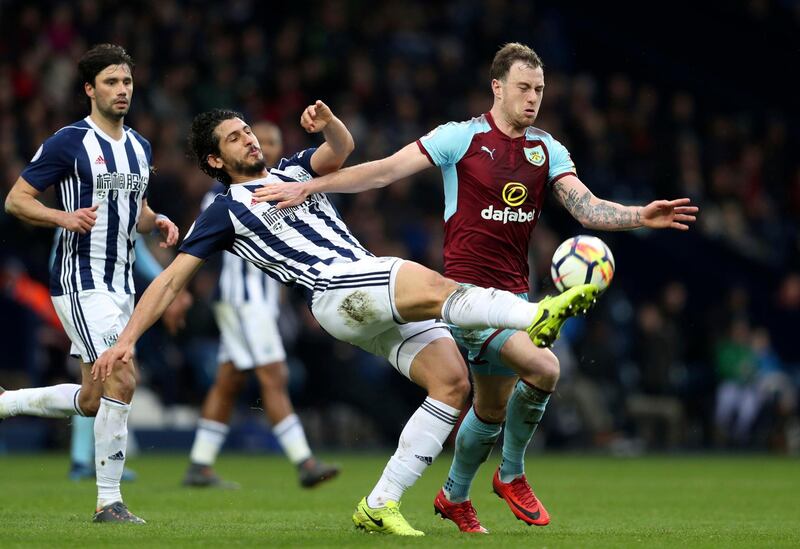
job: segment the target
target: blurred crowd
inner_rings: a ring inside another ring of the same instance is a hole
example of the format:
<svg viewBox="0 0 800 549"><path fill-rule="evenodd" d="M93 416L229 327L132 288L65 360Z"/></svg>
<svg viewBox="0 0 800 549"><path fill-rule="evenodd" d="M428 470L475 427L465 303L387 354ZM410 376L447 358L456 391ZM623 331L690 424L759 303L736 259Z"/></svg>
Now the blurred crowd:
<svg viewBox="0 0 800 549"><path fill-rule="evenodd" d="M41 143L57 129L86 115L82 84L76 80L76 60L92 44L109 41L126 47L136 62L133 107L125 121L153 143L155 170L149 193L150 205L175 220L185 234L212 182L187 159L185 141L192 115L212 107L232 107L251 120L271 120L281 127L287 154L320 142L297 124L303 107L319 98L326 101L352 132L357 147L348 164L384 157L445 121L467 119L491 108L488 66L498 46L514 40L530 44L545 61L546 94L537 124L569 148L581 178L597 196L629 204L687 196L702 208L697 226L688 233L598 233L613 249L618 264L615 281L586 320L570 321L556 347L563 375L535 445L559 448L594 447L620 452L730 448L800 452L797 394L800 378L800 179L798 107L785 101L789 94L768 95L746 72L724 76L710 68L677 69L667 43L653 48L663 67L644 69L640 44L622 32L587 33L588 17L569 1L555 8L531 1L371 2L336 0L281 5L245 0L218 3L170 0L117 3L81 0L74 2L0 2L0 196L4 196ZM298 300L287 294L282 323L291 359L293 399L312 425L308 435L323 445L357 445L347 438L357 424L376 441L392 443L423 395L379 360L324 334ZM0 211L0 378L7 387L43 385L68 376L67 342L48 313L45 285L53 231L28 227ZM441 270L443 200L440 173L433 169L383 190L334 197L342 215L365 246L378 255L399 255ZM161 407L197 405L214 374L216 333L209 305L216 281L213 264L192 283L195 301L184 330L174 337L155 327L142 342L139 352L144 381ZM553 290L549 280L550 257L560 241L583 230L551 199L536 229L531 254L533 295ZM728 24L748 21L782 39L800 36L800 10L794 2L752 2L729 5ZM749 60L777 54L761 43L748 42ZM153 252L166 266L172 254L152 245ZM587 51L600 40L610 55ZM369 421L376 413L385 419L378 426ZM257 402L243 401L243 415ZM599 29L613 19L593 21Z"/></svg>

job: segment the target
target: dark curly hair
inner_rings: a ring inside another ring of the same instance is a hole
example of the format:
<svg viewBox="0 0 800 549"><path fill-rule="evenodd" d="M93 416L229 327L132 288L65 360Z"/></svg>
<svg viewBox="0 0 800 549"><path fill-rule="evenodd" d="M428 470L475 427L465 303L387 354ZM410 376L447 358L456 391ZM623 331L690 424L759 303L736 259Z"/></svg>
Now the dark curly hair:
<svg viewBox="0 0 800 549"><path fill-rule="evenodd" d="M233 110L223 109L215 109L198 114L193 120L188 141L190 150L200 169L209 176L221 182L227 186L231 184L232 180L229 174L223 170L210 166L207 159L210 154L219 155L219 137L213 132L221 122L235 118L243 119L242 114Z"/></svg>

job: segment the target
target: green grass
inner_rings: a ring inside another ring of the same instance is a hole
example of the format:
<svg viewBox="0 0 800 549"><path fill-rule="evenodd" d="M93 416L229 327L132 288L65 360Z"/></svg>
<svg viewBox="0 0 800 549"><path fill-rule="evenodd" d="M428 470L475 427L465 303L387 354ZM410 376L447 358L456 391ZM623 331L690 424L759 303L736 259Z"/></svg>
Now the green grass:
<svg viewBox="0 0 800 549"><path fill-rule="evenodd" d="M533 456L527 463L528 472L553 518L548 528L528 527L513 518L503 502L491 493L490 479L497 462L494 457L480 471L471 495L483 524L491 530L490 536L467 536L459 533L451 522L440 520L432 514L432 500L446 474L451 456L442 456L404 498L402 510L412 525L427 532L427 537L409 540L355 532L349 517L357 501L369 492L389 456L346 455L328 456L344 466L343 474L330 484L311 491L300 490L292 467L281 457L224 455L217 464L220 474L242 483L244 489L234 492L187 490L178 486L187 460L183 455L149 455L131 460L141 479L123 488L128 507L148 521L146 526L97 525L90 522L95 495L93 482L73 483L66 479L67 457L54 455L0 456L0 546L5 547L149 547L218 546L303 547L443 547L462 546L541 547L800 547L800 465L796 460L765 457L686 457L623 459L571 456Z"/></svg>

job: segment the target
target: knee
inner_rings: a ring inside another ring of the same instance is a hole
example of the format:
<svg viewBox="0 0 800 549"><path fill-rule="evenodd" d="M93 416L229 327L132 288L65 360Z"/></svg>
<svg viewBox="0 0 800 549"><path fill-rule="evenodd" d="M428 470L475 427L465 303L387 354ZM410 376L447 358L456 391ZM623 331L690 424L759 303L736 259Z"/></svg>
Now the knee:
<svg viewBox="0 0 800 549"><path fill-rule="evenodd" d="M100 400L99 395L84 394L82 390L78 398L78 406L85 417L95 417L99 408Z"/></svg>
<svg viewBox="0 0 800 549"><path fill-rule="evenodd" d="M549 352L540 354L528 364L525 374L519 376L529 383L544 390L551 391L555 388L560 376L560 366L558 358L553 353Z"/></svg>
<svg viewBox="0 0 800 549"><path fill-rule="evenodd" d="M257 368L257 375L260 383L263 388L268 391L285 391L288 384L288 368L284 363L280 363Z"/></svg>
<svg viewBox="0 0 800 549"><path fill-rule="evenodd" d="M465 369L463 372L457 371L450 372L449 375L439 377L433 385L428 387L428 392L431 397L455 408L462 408L466 402L471 389L469 379Z"/></svg>
<svg viewBox="0 0 800 549"><path fill-rule="evenodd" d="M505 421L507 410L507 402L501 402L490 404L481 402L477 400L473 404L473 408L474 412L480 420L486 423L498 424Z"/></svg>
<svg viewBox="0 0 800 549"><path fill-rule="evenodd" d="M437 273L433 273L425 285L421 286L419 290L419 300L426 309L434 309L440 311L445 301L459 286L456 282Z"/></svg>
<svg viewBox="0 0 800 549"><path fill-rule="evenodd" d="M552 353L548 353L542 363L542 377L553 386L555 386L559 379L560 375L560 364L558 358Z"/></svg>
<svg viewBox="0 0 800 549"><path fill-rule="evenodd" d="M117 372L118 373L114 380L113 388L113 392L117 397L124 401L129 402L133 395L137 385L136 372L132 362L125 364L123 363Z"/></svg>
<svg viewBox="0 0 800 549"><path fill-rule="evenodd" d="M228 396L237 395L242 389L246 380L245 372L236 370L232 370L224 375L217 378L216 383L217 389Z"/></svg>

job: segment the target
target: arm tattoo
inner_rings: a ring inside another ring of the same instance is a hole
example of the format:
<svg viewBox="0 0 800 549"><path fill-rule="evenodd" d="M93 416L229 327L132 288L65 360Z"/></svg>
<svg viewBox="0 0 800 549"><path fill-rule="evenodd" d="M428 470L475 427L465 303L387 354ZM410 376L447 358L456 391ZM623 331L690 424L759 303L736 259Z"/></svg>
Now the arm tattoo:
<svg viewBox="0 0 800 549"><path fill-rule="evenodd" d="M571 215L585 227L604 230L624 230L641 226L639 208L633 211L629 208L612 202L596 199L592 204L592 194L588 190L581 194L575 189L568 189L560 182L555 182L553 189L558 198Z"/></svg>

